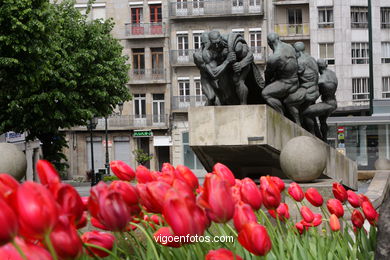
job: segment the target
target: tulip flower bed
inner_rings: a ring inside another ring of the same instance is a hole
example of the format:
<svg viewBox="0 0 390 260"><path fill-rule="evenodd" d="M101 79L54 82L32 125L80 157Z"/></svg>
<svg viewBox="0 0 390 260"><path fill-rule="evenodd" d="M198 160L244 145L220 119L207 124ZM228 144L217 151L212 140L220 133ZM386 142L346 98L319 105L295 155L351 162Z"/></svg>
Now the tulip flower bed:
<svg viewBox="0 0 390 260"><path fill-rule="evenodd" d="M73 186L61 182L58 174L49 162L42 160L36 165L41 184L29 181L20 184L7 174L0 174L0 222L2 226L0 233L0 259L27 259L31 260L62 259L232 259L254 259L260 257L266 259L373 259L373 252L376 246L376 223L378 214L367 197L346 190L338 183L333 184L334 198L325 202L316 189L310 187L305 193L297 183L292 183L287 190L282 180L276 177L264 176L260 178L260 186L250 179L237 180L227 167L219 163L214 166L213 172L206 175L204 185L200 186L196 177L187 167L164 164L160 172L153 172L142 166L134 170L121 161L110 162L111 169L120 180L108 185L102 182L92 188L89 197L80 197ZM288 205L282 202L282 193L292 198L302 218L296 223L292 221ZM309 204L319 208L323 214L312 213ZM351 221L344 220L345 209L351 212ZM367 220L370 224L370 229L366 231L362 224Z"/></svg>

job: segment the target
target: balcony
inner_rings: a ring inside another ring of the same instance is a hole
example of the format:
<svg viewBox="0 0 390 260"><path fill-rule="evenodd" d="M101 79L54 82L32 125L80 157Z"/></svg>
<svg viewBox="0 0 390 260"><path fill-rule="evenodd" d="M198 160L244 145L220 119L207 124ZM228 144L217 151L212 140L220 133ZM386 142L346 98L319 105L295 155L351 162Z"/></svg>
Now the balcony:
<svg viewBox="0 0 390 260"><path fill-rule="evenodd" d="M153 84L153 83L157 84L166 83L166 69L162 68L155 68L151 69L134 69L130 70L130 84Z"/></svg>
<svg viewBox="0 0 390 260"><path fill-rule="evenodd" d="M256 47L250 47L250 48L252 52L254 57L254 61L257 62L265 62L266 60L266 48L264 47L258 46L254 46Z"/></svg>
<svg viewBox="0 0 390 260"><path fill-rule="evenodd" d="M197 51L193 49L186 49L184 50L171 50L171 64L174 66L192 66L196 65L194 63L193 54Z"/></svg>
<svg viewBox="0 0 390 260"><path fill-rule="evenodd" d="M172 109L175 110L187 110L187 108L192 107L204 106L206 102L206 97L202 95L203 96L173 96L172 99Z"/></svg>
<svg viewBox="0 0 390 260"><path fill-rule="evenodd" d="M292 5L305 4L309 4L309 0L275 0L273 1L274 5Z"/></svg>
<svg viewBox="0 0 390 260"><path fill-rule="evenodd" d="M279 36L284 37L295 39L309 39L310 34L310 30L309 23L305 23L301 24L276 24L274 28L275 32L279 34Z"/></svg>
<svg viewBox="0 0 390 260"><path fill-rule="evenodd" d="M131 39L135 39L154 38L158 38L165 37L166 35L166 27L165 23L127 23L125 24L126 32L125 30L126 36L126 38Z"/></svg>
<svg viewBox="0 0 390 260"><path fill-rule="evenodd" d="M110 116L108 119L108 127L112 129L113 128L146 128L144 127L153 128L168 128L168 123L169 115L161 114L151 114L147 115L120 115L122 116L116 115Z"/></svg>
<svg viewBox="0 0 390 260"><path fill-rule="evenodd" d="M264 11L263 8L263 0L199 0L197 1L177 1L169 3L170 18L173 19L196 18L203 17L220 17L225 15L229 16L258 15L262 15Z"/></svg>

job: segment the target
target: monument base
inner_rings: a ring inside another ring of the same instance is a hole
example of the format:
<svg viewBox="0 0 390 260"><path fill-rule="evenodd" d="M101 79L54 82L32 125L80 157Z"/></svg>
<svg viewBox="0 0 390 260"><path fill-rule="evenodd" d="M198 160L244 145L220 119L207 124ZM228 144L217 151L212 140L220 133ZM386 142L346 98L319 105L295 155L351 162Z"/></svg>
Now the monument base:
<svg viewBox="0 0 390 260"><path fill-rule="evenodd" d="M211 171L214 164L218 162L225 164L233 171L237 178L242 178L246 177L257 178L263 175L273 175L286 178L280 167L279 156L282 149L292 138L299 136L307 136L316 137L269 107L265 105L241 105L239 106L219 106L193 107L189 109L190 145L207 171ZM327 166L321 178L331 178L353 189L357 189L357 164L322 141L318 139L320 145L325 146L327 153Z"/></svg>

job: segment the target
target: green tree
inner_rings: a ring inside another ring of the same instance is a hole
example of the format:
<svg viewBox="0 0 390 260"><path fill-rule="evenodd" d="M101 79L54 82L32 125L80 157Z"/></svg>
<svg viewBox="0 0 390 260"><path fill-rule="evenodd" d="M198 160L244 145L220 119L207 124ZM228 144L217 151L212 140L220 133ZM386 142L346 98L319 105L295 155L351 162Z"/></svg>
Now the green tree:
<svg viewBox="0 0 390 260"><path fill-rule="evenodd" d="M125 62L127 58L122 56L122 45L110 34L115 24L110 20L90 21L74 7L74 1L64 1L59 4L50 4L48 0L1 0L0 5L0 127L0 132L11 131L23 132L27 131L30 139L38 138L42 143L43 157L57 164L64 156L61 152L66 143L60 128L68 128L79 125L85 125L94 116L105 116L111 113L116 104L130 99L130 94L125 84L128 80L128 67Z"/></svg>

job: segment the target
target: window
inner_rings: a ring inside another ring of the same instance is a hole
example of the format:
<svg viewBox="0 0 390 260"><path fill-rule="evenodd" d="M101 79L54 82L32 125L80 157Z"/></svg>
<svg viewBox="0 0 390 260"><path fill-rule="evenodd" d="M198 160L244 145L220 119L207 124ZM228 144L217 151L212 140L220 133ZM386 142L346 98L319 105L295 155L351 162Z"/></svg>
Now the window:
<svg viewBox="0 0 390 260"><path fill-rule="evenodd" d="M145 56L144 49L142 48L138 48L136 49L132 49L133 55L133 73L137 75L144 74L145 74Z"/></svg>
<svg viewBox="0 0 390 260"><path fill-rule="evenodd" d="M192 1L193 9L193 15L199 15L204 14L204 1L206 0L194 0Z"/></svg>
<svg viewBox="0 0 390 260"><path fill-rule="evenodd" d="M183 161L184 165L191 169L197 169L202 170L203 168L202 164L201 163L192 150L189 145L189 134L188 132L184 132L185 133L182 133L183 153Z"/></svg>
<svg viewBox="0 0 390 260"><path fill-rule="evenodd" d="M189 60L189 54L188 47L189 47L188 40L188 35L187 33L183 33L181 34L177 34L177 38L178 56L178 61L181 62L188 62Z"/></svg>
<svg viewBox="0 0 390 260"><path fill-rule="evenodd" d="M302 9L289 9L287 10L288 16L288 34L290 35L303 34L302 15Z"/></svg>
<svg viewBox="0 0 390 260"><path fill-rule="evenodd" d="M390 97L390 77L382 77L382 98L387 99L389 99Z"/></svg>
<svg viewBox="0 0 390 260"><path fill-rule="evenodd" d="M163 48L151 48L152 66L152 74L163 74L164 67L163 56Z"/></svg>
<svg viewBox="0 0 390 260"><path fill-rule="evenodd" d="M261 30L255 29L249 29L249 34L250 42L249 40L251 51L253 52L255 59L256 59L259 54L262 55L261 42Z"/></svg>
<svg viewBox="0 0 390 260"><path fill-rule="evenodd" d="M87 5L85 4L76 4L75 7L76 8L84 15L87 15L87 19L89 21L100 19L104 20L106 19L106 15L105 4L93 4L89 13L87 14L86 13L87 9Z"/></svg>
<svg viewBox="0 0 390 260"><path fill-rule="evenodd" d="M134 105L135 119L144 118L146 118L146 98L145 94L134 94Z"/></svg>
<svg viewBox="0 0 390 260"><path fill-rule="evenodd" d="M153 123L164 123L165 121L165 107L164 94L153 94Z"/></svg>
<svg viewBox="0 0 390 260"><path fill-rule="evenodd" d="M318 28L332 28L334 27L333 12L333 7L320 7L318 8L319 14L319 19Z"/></svg>
<svg viewBox="0 0 390 260"><path fill-rule="evenodd" d="M245 30L242 28L238 28L240 29L232 29L232 32L235 33L239 34L243 37L245 37Z"/></svg>
<svg viewBox="0 0 390 260"><path fill-rule="evenodd" d="M366 7L351 7L351 28L368 28L368 8Z"/></svg>
<svg viewBox="0 0 390 260"><path fill-rule="evenodd" d="M365 101L369 99L369 87L368 78L353 78L352 81L352 99L355 101Z"/></svg>
<svg viewBox="0 0 390 260"><path fill-rule="evenodd" d="M143 22L143 8L139 7L133 7L135 8L131 8L131 23L134 24L141 24L139 23Z"/></svg>
<svg viewBox="0 0 390 260"><path fill-rule="evenodd" d="M352 43L352 49L351 47L352 57L352 64L368 64L369 58L369 52L368 43Z"/></svg>
<svg viewBox="0 0 390 260"><path fill-rule="evenodd" d="M188 15L188 9L187 9L188 7L187 0L177 0L176 9L176 14L179 16L184 16Z"/></svg>
<svg viewBox="0 0 390 260"><path fill-rule="evenodd" d="M196 49L194 50L201 49L201 39L202 33L193 33L194 49Z"/></svg>
<svg viewBox="0 0 390 260"><path fill-rule="evenodd" d="M390 27L390 7L381 7L381 28L385 28L389 29Z"/></svg>
<svg viewBox="0 0 390 260"><path fill-rule="evenodd" d="M162 11L161 4L154 4L149 6L150 10L150 22L153 23L161 23L162 21Z"/></svg>
<svg viewBox="0 0 390 260"><path fill-rule="evenodd" d="M328 65L333 65L335 64L334 49L334 44L332 43L320 43L319 46L319 57L326 60Z"/></svg>
<svg viewBox="0 0 390 260"><path fill-rule="evenodd" d="M249 3L249 12L260 12L261 10L261 4L260 0L250 0Z"/></svg>
<svg viewBox="0 0 390 260"><path fill-rule="evenodd" d="M384 63L390 63L390 42L382 42L381 62Z"/></svg>
<svg viewBox="0 0 390 260"><path fill-rule="evenodd" d="M195 94L196 104L197 106L204 105L203 98L203 94L202 89L201 82L199 78L195 78L194 80L195 84Z"/></svg>
<svg viewBox="0 0 390 260"><path fill-rule="evenodd" d="M189 80L179 80L179 101L182 102L190 102L190 84Z"/></svg>

